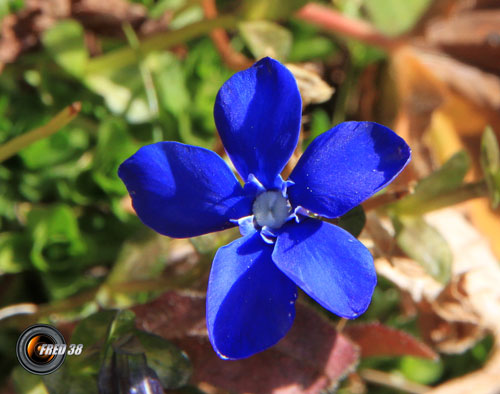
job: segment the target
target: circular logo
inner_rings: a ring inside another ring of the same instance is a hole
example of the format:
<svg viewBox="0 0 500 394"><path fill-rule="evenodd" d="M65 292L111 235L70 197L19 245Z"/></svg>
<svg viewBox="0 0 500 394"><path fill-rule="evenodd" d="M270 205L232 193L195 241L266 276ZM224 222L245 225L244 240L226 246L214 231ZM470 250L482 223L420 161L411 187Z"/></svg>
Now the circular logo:
<svg viewBox="0 0 500 394"><path fill-rule="evenodd" d="M51 326L43 324L38 324L29 327L22 333L17 342L16 349L16 354L21 365L28 371L34 374L43 375L51 373L58 369L64 361L66 356L66 343L61 333L55 328Z"/></svg>

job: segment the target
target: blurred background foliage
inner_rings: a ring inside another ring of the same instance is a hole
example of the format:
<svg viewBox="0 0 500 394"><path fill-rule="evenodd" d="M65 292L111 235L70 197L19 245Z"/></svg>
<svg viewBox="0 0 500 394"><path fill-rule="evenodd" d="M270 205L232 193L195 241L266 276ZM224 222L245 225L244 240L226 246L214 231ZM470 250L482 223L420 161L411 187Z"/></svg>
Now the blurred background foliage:
<svg viewBox="0 0 500 394"><path fill-rule="evenodd" d="M200 352L181 352L193 345L145 332L165 332L165 327L150 330L143 312L137 323L133 306L146 303L158 317L174 304L153 303L166 290L204 291L214 252L237 235L237 229L188 240L172 240L153 233L138 220L117 171L119 164L143 145L171 139L224 153L213 122L213 105L218 88L236 71L265 55L293 65L305 103L301 141L304 148L314 137L343 120L375 120L393 127L408 140L414 152L413 165L392 188L335 222L379 249L377 237L361 232L374 210L387 219L384 225L393 227L391 248L419 264L424 275L447 289L457 279L453 264L454 250L446 235L424 217L425 213L478 197L491 196L467 211L476 227L494 246L498 257L499 216L490 209L500 202L500 157L496 137L499 131L500 87L498 66L483 60L498 47L500 25L487 15L499 16L499 5L493 1L371 0L342 0L315 2L334 14L311 13L306 0L203 1L193 0L0 0L0 239L0 380L5 390L22 393L65 393L126 392L131 389L129 372L141 375L151 386L185 393L216 392L215 384L201 384L196 371ZM457 319L472 324L478 330L459 338L469 344L436 360L432 350L404 351L361 358L358 371L340 384L338 392L420 392L483 367L496 340L489 324ZM82 358L68 358L63 369L42 379L19 368L14 351L19 332L36 321L57 325L73 343L83 343L88 350ZM419 319L423 306L408 295L414 291L383 272L371 306L360 322L377 321L425 340L431 347L436 344ZM489 47L485 49L462 36L443 21L462 12L480 12ZM445 51L468 64L461 68L435 57L435 52ZM420 64L432 65L439 76L430 76ZM434 50L420 59L419 44ZM345 323L319 309L315 308L337 325ZM332 390L340 376L331 377L325 390ZM342 377L354 367L346 362ZM438 40L432 32L440 27L442 35ZM16 139L23 135L35 136L29 141ZM222 390L239 391L222 383ZM181 327L194 327L182 320Z"/></svg>

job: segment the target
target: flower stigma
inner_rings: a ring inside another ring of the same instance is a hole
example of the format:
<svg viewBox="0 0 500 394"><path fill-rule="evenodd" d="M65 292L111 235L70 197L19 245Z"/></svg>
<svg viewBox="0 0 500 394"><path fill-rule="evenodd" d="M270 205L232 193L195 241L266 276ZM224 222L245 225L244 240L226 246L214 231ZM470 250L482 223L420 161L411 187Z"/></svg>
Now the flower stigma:
<svg viewBox="0 0 500 394"><path fill-rule="evenodd" d="M268 227L274 229L278 229L290 218L291 206L287 199L283 196L281 191L266 191L257 196L253 204L252 210L257 224L262 227Z"/></svg>

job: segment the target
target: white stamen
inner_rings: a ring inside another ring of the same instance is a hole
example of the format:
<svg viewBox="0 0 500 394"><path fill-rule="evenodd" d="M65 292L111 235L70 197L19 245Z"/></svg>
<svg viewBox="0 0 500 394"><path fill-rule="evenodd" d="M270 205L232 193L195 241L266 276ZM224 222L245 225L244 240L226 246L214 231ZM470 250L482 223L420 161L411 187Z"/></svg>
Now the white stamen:
<svg viewBox="0 0 500 394"><path fill-rule="evenodd" d="M258 225L263 227L267 226L274 229L280 228L286 221L289 216L291 207L287 199L282 196L281 192L277 191L267 191L257 196L257 197L253 205L253 214L255 215L255 219Z"/></svg>

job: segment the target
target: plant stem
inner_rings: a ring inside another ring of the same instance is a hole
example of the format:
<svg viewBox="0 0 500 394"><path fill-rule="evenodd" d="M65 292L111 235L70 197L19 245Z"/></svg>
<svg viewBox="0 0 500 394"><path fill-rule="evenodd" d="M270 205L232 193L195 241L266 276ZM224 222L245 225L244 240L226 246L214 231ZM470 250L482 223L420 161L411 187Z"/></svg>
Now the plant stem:
<svg viewBox="0 0 500 394"><path fill-rule="evenodd" d="M362 203L363 208L366 212L387 206L389 204L394 204L403 198L407 196L409 192L409 188L404 188L406 189L400 188L402 189L387 191L387 192L370 198Z"/></svg>
<svg viewBox="0 0 500 394"><path fill-rule="evenodd" d="M0 146L0 162L2 162L14 155L27 146L39 140L47 137L55 133L68 124L72 120L75 118L80 111L81 107L81 103L75 102L61 111L45 125L39 128L30 131L19 136Z"/></svg>
<svg viewBox="0 0 500 394"><path fill-rule="evenodd" d="M253 62L243 54L236 51L231 47L230 40L224 28L215 28L210 34L211 38L219 53L222 59L228 67L234 70L240 70L245 69L251 66ZM207 19L212 19L217 17L217 10L215 0L203 0L202 4L205 15Z"/></svg>
<svg viewBox="0 0 500 394"><path fill-rule="evenodd" d="M132 64L136 62L138 52L144 55L154 51L167 49L173 46L181 44L189 40L206 34L217 28L232 28L237 26L237 18L231 15L226 16L222 16L212 19L203 20L177 30L164 32L144 40L138 44L138 48L125 47L95 58L89 61L86 70L87 74L106 72Z"/></svg>
<svg viewBox="0 0 500 394"><path fill-rule="evenodd" d="M159 100L152 73L148 66L144 61L145 56L143 56L140 46L140 42L131 25L128 22L123 25L123 30L131 48L135 50L138 60L138 68L139 68L150 112L153 117L152 121L153 133L153 138L154 142L159 142L163 140L163 134L159 119Z"/></svg>
<svg viewBox="0 0 500 394"><path fill-rule="evenodd" d="M432 198L424 199L414 198L410 195L398 202L387 206L387 209L400 214L421 215L429 212L467 201L471 199L488 196L488 189L485 181L481 179L481 181L469 183L465 183L456 189L439 195Z"/></svg>
<svg viewBox="0 0 500 394"><path fill-rule="evenodd" d="M373 26L364 21L347 18L339 12L330 7L314 3L308 3L296 13L296 17L307 22L317 25L325 29L335 33L339 33L385 50L391 51L397 48L403 43L401 40L392 38L384 35L376 30Z"/></svg>

